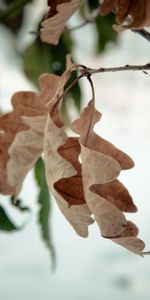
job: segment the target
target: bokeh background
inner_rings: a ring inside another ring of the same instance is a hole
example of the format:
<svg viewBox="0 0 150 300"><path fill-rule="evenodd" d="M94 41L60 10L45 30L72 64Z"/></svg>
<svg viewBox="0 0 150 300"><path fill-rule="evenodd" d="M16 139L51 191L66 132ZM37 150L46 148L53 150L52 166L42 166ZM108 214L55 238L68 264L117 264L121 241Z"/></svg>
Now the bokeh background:
<svg viewBox="0 0 150 300"><path fill-rule="evenodd" d="M96 223L89 228L89 237L85 239L78 237L63 216L56 205L55 200L48 192L45 185L43 164L42 159L37 162L35 170L29 173L25 181L20 197L21 201L18 207L13 206L9 197L0 196L0 288L2 300L24 300L59 299L74 300L121 300L150 300L150 257L140 258L108 240L102 239ZM26 6L24 1L0 1L0 112L3 113L11 110L11 97L14 92L22 90L29 90L38 91L38 76L44 72L54 72L60 75L65 68L65 55L71 51L75 61L94 68L100 67L117 66L128 64L144 64L150 61L150 43L137 34L130 31L122 33L118 36L111 30L111 25L114 21L112 16L105 18L100 17L91 23L77 30L69 30L84 22L84 8L71 18L58 46L51 46L41 43L37 35L39 22L43 17L46 6L46 1L30 1ZM125 72L121 73L97 74L93 78L96 94L96 106L103 114L101 122L97 124L95 130L101 135L129 154L135 162L135 166L132 170L122 172L120 178L128 188L139 210L137 214L128 216L128 218L136 223L140 230L140 237L146 241L148 251L150 248L150 226L149 222L150 206L150 178L149 174L150 162L150 77L140 72ZM79 114L79 110L87 103L91 95L90 88L86 79L82 79L80 85L73 89L66 98L63 111L67 124ZM88 1L91 11L97 7L97 1Z"/></svg>

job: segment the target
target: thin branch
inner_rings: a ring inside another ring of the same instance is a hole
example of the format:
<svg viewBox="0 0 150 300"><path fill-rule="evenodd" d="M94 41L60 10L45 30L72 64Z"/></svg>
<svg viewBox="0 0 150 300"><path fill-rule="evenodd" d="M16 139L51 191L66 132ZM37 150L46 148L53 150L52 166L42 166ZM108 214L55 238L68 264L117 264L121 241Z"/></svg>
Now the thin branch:
<svg viewBox="0 0 150 300"><path fill-rule="evenodd" d="M57 103L65 96L80 79L84 77L88 77L87 78L90 83L92 90L93 99L95 97L94 93L94 88L93 83L91 79L91 76L95 74L102 73L114 72L131 71L141 71L145 73L147 76L147 72L146 71L150 70L150 63L146 63L148 64L140 65L127 65L119 67L111 67L105 68L101 67L97 69L93 69L80 64L75 66L77 70L80 74L67 88L62 95L58 98ZM50 104L48 103L46 106L47 106Z"/></svg>
<svg viewBox="0 0 150 300"><path fill-rule="evenodd" d="M20 13L20 12L26 4L28 4L32 2L32 0L19 0L21 1L16 0L15 2L11 4L4 10L0 10L0 21L11 15L12 17L12 15L16 15Z"/></svg>
<svg viewBox="0 0 150 300"><path fill-rule="evenodd" d="M72 89L74 85L78 83L78 81L84 76L82 74L76 78L66 89L58 98L53 108L54 111L55 108L61 100L61 99L65 97L68 92ZM51 101L49 101L45 106L45 107L49 107Z"/></svg>
<svg viewBox="0 0 150 300"><path fill-rule="evenodd" d="M76 26L71 28L68 28L65 30L70 32L73 31L80 29L81 29L87 25L94 22L95 20L99 15L99 8L91 12L87 10L84 13L84 21L80 24Z"/></svg>
<svg viewBox="0 0 150 300"><path fill-rule="evenodd" d="M79 67L80 66L80 72L83 77L86 77L90 75L90 76L98 73L114 72L131 71L147 71L149 70L150 72L150 63L146 63L148 64L140 65L128 65L117 67L111 67L105 68L101 67L97 69L92 69L87 67L82 68L82 65L81 67L79 64L78 69Z"/></svg>
<svg viewBox="0 0 150 300"><path fill-rule="evenodd" d="M72 89L75 84L77 84L77 82L84 76L82 74L74 80L66 89L62 95L58 98L57 103L57 105L59 101L66 96L67 93Z"/></svg>
<svg viewBox="0 0 150 300"><path fill-rule="evenodd" d="M150 42L150 33L144 29L138 30L134 30L132 29L133 32L139 34L140 35L148 41Z"/></svg>

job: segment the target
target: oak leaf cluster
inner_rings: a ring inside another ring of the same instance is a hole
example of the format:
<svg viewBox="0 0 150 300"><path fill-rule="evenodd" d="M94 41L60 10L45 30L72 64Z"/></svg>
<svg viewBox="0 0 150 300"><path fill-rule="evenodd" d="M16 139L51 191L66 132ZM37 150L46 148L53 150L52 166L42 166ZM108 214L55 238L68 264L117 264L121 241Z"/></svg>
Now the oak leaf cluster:
<svg viewBox="0 0 150 300"><path fill-rule="evenodd" d="M118 179L121 170L128 170L134 166L132 159L113 145L96 134L93 129L95 124L101 119L101 113L96 110L94 100L96 99L91 99L79 118L72 123L71 126L73 132L72 136L68 136L64 129L64 122L61 116L61 106L63 99L62 95L66 84L69 79L74 68L70 56L68 56L66 70L60 77L52 74L43 74L40 78L41 93L37 94L33 92L19 92L13 95L12 99L13 111L4 115L0 116L0 193L8 195L12 194L17 199L21 189L24 179L27 174L33 167L39 157L44 154L45 169L48 188L54 196L59 207L63 214L79 236L88 237L88 226L95 221L98 225L102 236L120 245L137 254L142 255L146 253L143 250L145 246L144 242L138 238L138 229L135 224L127 220L124 213L129 213L136 212L137 209L127 189Z"/></svg>

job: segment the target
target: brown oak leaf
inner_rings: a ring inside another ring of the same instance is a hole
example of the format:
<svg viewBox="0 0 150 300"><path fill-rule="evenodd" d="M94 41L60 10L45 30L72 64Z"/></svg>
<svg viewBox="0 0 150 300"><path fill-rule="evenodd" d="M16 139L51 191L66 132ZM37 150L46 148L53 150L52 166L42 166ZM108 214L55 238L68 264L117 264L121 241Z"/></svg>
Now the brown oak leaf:
<svg viewBox="0 0 150 300"><path fill-rule="evenodd" d="M68 137L63 128L63 123L61 119L60 114L61 100L58 101L59 97L55 96L55 97L49 105L49 112L46 126L45 130L44 145L44 151L46 174L46 178L48 186L50 190L53 194L60 209L66 218L70 223L78 234L83 237L87 237L88 233L88 225L92 224L93 220L91 217L91 212L86 203L84 195L83 187L81 170L81 166L78 159L80 152L80 145L78 139L73 137Z"/></svg>
<svg viewBox="0 0 150 300"><path fill-rule="evenodd" d="M49 11L47 15L46 14L46 18L41 24L41 32L40 37L41 35L41 40L50 44L54 44L54 45L58 44L58 42L59 38L62 33L67 22L70 18L80 6L83 0L50 0L48 1Z"/></svg>
<svg viewBox="0 0 150 300"><path fill-rule="evenodd" d="M114 27L117 31L121 31L125 29L140 29L146 26L150 26L150 1L148 0L103 0L105 1L100 1L100 3L102 2L100 10L100 14L102 15L106 15L111 12L113 11L116 15L116 19L117 23L121 26L114 25ZM126 24L123 23L126 22Z"/></svg>
<svg viewBox="0 0 150 300"><path fill-rule="evenodd" d="M143 256L142 251L144 247L144 242L140 240L136 237L138 233L136 226L130 222L127 221L122 211L135 212L136 208L127 190L117 179L121 169L127 169L132 168L134 164L131 158L110 143L106 141L96 134L93 130L94 125L98 122L102 115L95 109L94 100L92 99L82 113L79 119L73 122L72 127L75 132L80 135L79 139L81 147L81 155L82 167L83 185L85 197L87 204L94 216L94 217L100 228L101 233L103 237L112 239L115 242L123 246L129 250Z"/></svg>
<svg viewBox="0 0 150 300"><path fill-rule="evenodd" d="M0 116L0 182L0 192L4 194L12 194L16 196L19 194L23 181L28 171L32 168L36 161L43 151L43 144L44 132L48 109L47 105L51 99L55 98L55 94L59 92L59 96L63 91L64 86L70 76L72 63L69 55L67 58L67 69L62 76L58 76L51 74L43 74L40 78L40 82L41 92L38 94L34 92L19 92L13 95L12 99L13 111L7 114Z"/></svg>

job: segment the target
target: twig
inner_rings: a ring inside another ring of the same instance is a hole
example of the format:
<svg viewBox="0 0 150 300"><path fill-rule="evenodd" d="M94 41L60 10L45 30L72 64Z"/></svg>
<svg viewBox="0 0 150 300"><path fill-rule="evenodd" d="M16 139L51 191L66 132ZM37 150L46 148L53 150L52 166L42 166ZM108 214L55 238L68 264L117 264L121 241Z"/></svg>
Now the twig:
<svg viewBox="0 0 150 300"><path fill-rule="evenodd" d="M62 95L58 98L57 103L57 105L59 101L66 96L66 95L72 88L84 75L81 74L81 75L74 80L66 89Z"/></svg>
<svg viewBox="0 0 150 300"><path fill-rule="evenodd" d="M84 21L80 24L74 27L66 29L66 30L70 32L73 31L80 29L81 29L87 25L94 22L95 20L99 15L99 8L94 10L95 11L89 12L87 9L87 7L84 13Z"/></svg>
<svg viewBox="0 0 150 300"><path fill-rule="evenodd" d="M144 29L140 29L142 30L132 30L133 32L139 34L140 35L148 41L150 42L150 33Z"/></svg>
<svg viewBox="0 0 150 300"><path fill-rule="evenodd" d="M95 74L102 73L113 72L132 71L141 71L145 73L147 76L147 70L150 70L150 63L146 63L148 64L140 65L127 65L119 67L111 67L105 68L101 67L97 69L93 69L80 64L76 65L75 66L77 70L80 74L67 88L62 94L58 97L57 102L55 105L56 106L60 101L72 88L81 78L87 77L87 78L90 83L92 90L92 97L95 98L95 95L93 83L91 79L91 76ZM46 106L47 106L50 104L48 103Z"/></svg>
<svg viewBox="0 0 150 300"><path fill-rule="evenodd" d="M0 10L0 21L6 18L6 17L19 14L23 7L27 4L32 2L32 0L19 0L21 1L15 0L17 1L13 1L15 2L11 4L4 10Z"/></svg>
<svg viewBox="0 0 150 300"><path fill-rule="evenodd" d="M127 65L119 67L111 67L105 68L101 67L97 69L88 68L87 66L86 68L84 67L83 69L82 65L78 65L77 67L79 68L80 66L80 72L82 75L82 77L86 77L90 75L91 76L98 73L114 72L131 71L145 71L150 70L150 63L146 63L148 64L140 65Z"/></svg>

